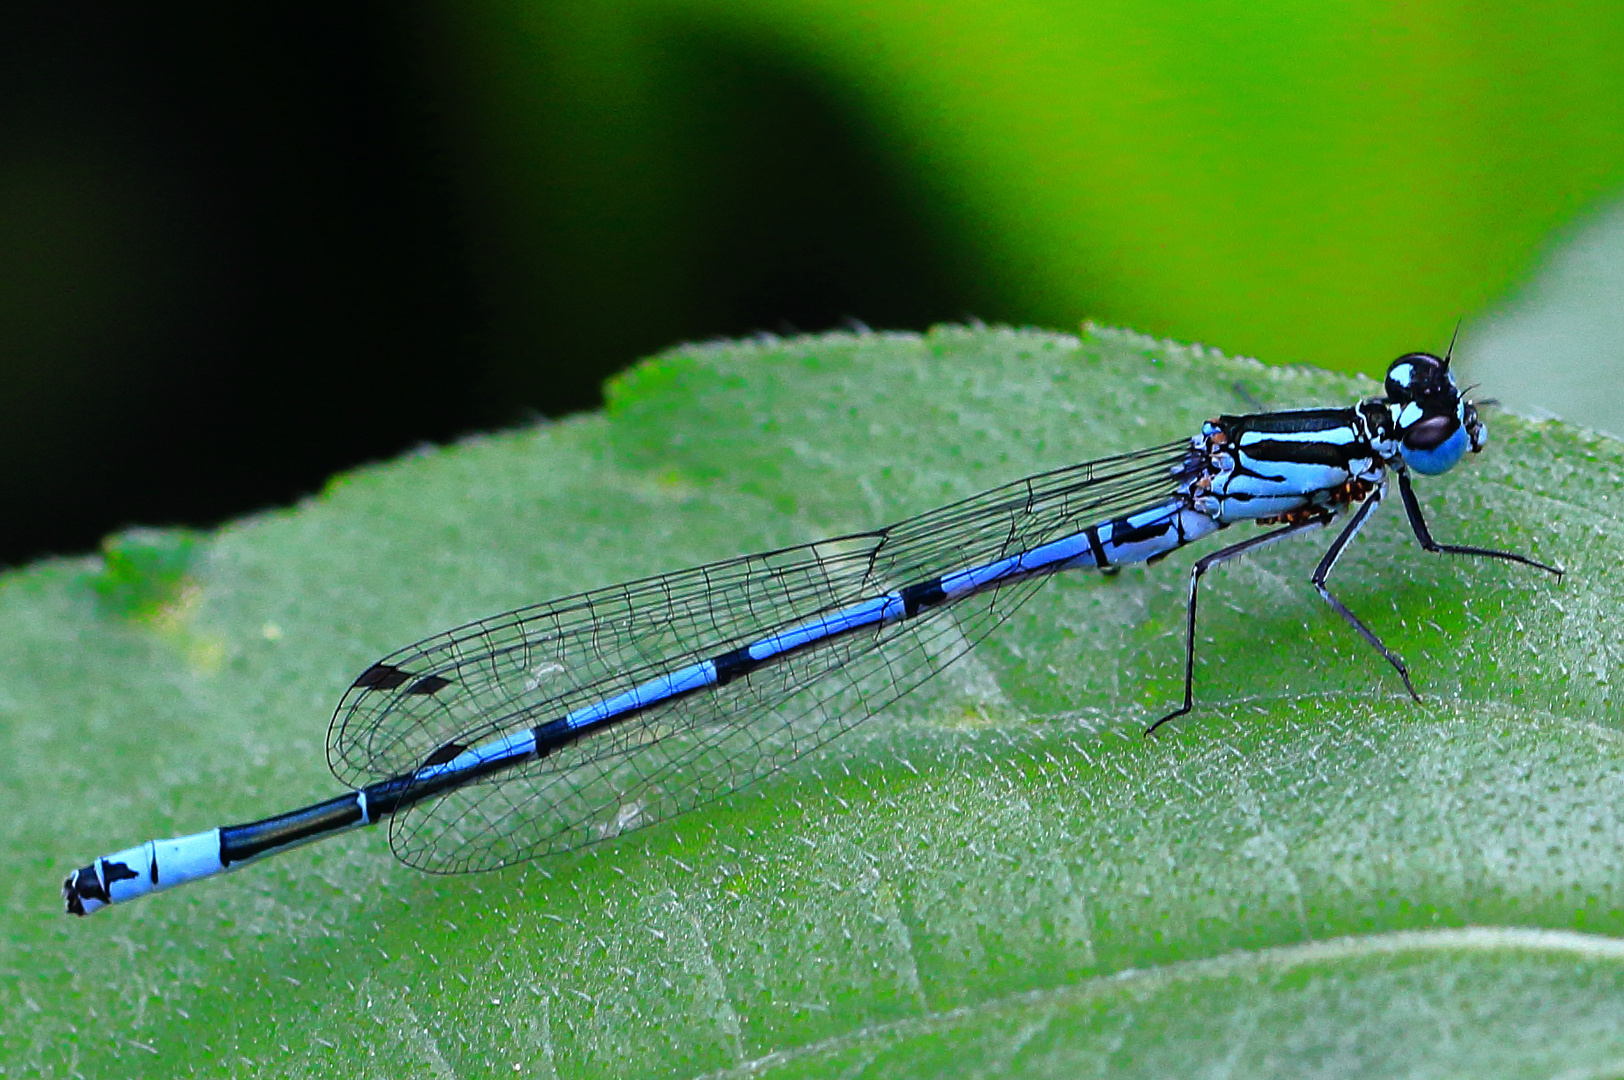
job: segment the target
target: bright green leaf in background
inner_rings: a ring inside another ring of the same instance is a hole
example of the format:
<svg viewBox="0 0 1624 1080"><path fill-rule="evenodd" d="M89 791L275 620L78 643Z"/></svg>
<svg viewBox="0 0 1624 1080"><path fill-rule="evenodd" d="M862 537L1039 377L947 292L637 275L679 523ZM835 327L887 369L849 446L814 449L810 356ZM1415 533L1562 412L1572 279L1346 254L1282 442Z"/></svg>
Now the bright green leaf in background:
<svg viewBox="0 0 1624 1080"><path fill-rule="evenodd" d="M200 537L134 533L111 542L106 558L48 562L0 583L0 713L6 944L0 958L0 1060L6 1075L483 1076L1538 1076L1624 1073L1624 761L1612 684L1619 653L1621 445L1562 425L1492 415L1489 451L1420 489L1437 536L1562 561L1562 583L1524 568L1422 554L1398 513L1381 514L1338 567L1338 593L1410 661L1426 703L1411 704L1387 667L1322 606L1305 581L1319 548L1282 544L1209 577L1195 713L1147 741L1140 729L1177 699L1187 551L1158 566L1055 580L968 658L825 753L722 803L575 856L482 876L434 878L394 864L380 832L361 833L78 922L58 914L57 880L115 846L271 813L335 792L321 756L326 713L356 672L393 647L469 618L617 580L886 521L1027 473L1186 434L1215 412L1356 400L1375 385L1304 369L1273 368L1109 330L1084 336L944 329L924 337L851 335L675 349L614 383L608 412L479 439L338 479L319 499Z"/></svg>
<svg viewBox="0 0 1624 1080"><path fill-rule="evenodd" d="M489 0L443 13L443 46L469 116L463 146L497 245L511 252L511 287L541 296L637 294L643 284L664 304L705 280L675 258L685 228L703 228L695 190L729 182L706 171L704 151L727 118L702 102L707 49L767 58L818 77L853 111L917 212L935 224L947 265L971 278L994 314L1046 326L1093 316L1267 356L1376 375L1391 357L1416 348L1442 349L1457 320L1492 308L1530 272L1547 238L1624 188L1624 6L1600 0L1558 6L1431 0L1395 5L1177 0L1168 3L815 0L599 0L588 5ZM547 378L521 349L508 378L522 386ZM537 259L569 249L569 275L544 274ZM526 340L548 340L551 325L529 324Z"/></svg>

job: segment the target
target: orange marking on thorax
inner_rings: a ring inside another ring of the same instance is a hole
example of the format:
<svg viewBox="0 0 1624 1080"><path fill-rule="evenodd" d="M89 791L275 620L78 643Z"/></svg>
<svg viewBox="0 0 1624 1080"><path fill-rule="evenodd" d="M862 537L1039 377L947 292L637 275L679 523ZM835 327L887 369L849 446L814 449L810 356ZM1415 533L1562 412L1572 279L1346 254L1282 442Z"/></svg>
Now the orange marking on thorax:
<svg viewBox="0 0 1624 1080"><path fill-rule="evenodd" d="M1323 517L1329 517L1328 512L1364 500L1377 486L1371 481L1359 478L1351 478L1342 484L1326 492L1322 501L1315 502L1277 516L1257 519L1257 525L1286 524L1299 524Z"/></svg>

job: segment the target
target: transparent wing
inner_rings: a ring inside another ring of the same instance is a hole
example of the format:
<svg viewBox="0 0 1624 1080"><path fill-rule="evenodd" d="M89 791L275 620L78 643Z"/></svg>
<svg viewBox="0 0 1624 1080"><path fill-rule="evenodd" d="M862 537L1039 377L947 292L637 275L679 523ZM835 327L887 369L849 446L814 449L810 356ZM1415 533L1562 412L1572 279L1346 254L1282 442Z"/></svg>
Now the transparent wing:
<svg viewBox="0 0 1624 1080"><path fill-rule="evenodd" d="M866 599L966 567L983 565L1167 498L1186 475L1189 442L1180 442L1036 475L886 528L613 586L477 622L425 640L380 661L360 677L338 706L327 744L334 774L351 787L410 773L447 745L472 746L552 720L669 673ZM642 711L555 752L402 811L391 820L391 846L403 862L439 873L487 869L582 846L687 811L767 775L854 726L955 660L1012 613L1042 580L1033 578L1006 584L904 621L852 633L765 665L730 683Z"/></svg>

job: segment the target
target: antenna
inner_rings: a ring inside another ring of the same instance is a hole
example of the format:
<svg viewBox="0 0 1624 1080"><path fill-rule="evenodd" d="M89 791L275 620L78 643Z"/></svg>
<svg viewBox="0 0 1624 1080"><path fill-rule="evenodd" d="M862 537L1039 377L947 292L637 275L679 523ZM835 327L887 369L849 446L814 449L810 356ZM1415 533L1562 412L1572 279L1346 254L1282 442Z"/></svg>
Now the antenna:
<svg viewBox="0 0 1624 1080"><path fill-rule="evenodd" d="M1451 340L1442 364L1444 370L1447 372L1452 355L1453 348L1456 343L1461 325L1463 321L1463 317L1457 319L1457 323L1452 334Z"/></svg>

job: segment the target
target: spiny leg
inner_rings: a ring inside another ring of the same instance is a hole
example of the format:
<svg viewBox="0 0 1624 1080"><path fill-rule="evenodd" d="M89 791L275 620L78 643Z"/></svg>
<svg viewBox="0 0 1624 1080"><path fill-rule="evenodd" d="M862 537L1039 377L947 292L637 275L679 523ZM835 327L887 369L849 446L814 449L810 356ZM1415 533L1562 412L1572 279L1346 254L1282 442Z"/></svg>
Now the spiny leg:
<svg viewBox="0 0 1624 1080"><path fill-rule="evenodd" d="M1157 720L1144 732L1148 736L1164 723L1190 712L1193 707L1193 671L1196 628L1198 583L1208 569L1246 553L1294 535L1323 527L1330 520L1328 516L1306 522L1290 524L1219 550L1196 561L1189 577L1187 605L1187 630L1183 705Z"/></svg>
<svg viewBox="0 0 1624 1080"><path fill-rule="evenodd" d="M1438 543L1433 538L1424 518L1407 471L1398 471L1398 481L1401 495L1412 530L1423 549L1429 552L1495 558L1522 564L1554 574L1560 579L1564 572L1561 567L1548 565L1518 554L1499 550Z"/></svg>
<svg viewBox="0 0 1624 1080"><path fill-rule="evenodd" d="M1388 649L1378 636L1336 598L1326 587L1326 581L1342 553L1380 502L1383 494L1383 488L1377 488L1356 510L1348 524L1332 543L1311 576L1311 581L1323 600L1347 622L1395 668L1412 698L1418 703L1422 700L1412 684L1406 665L1400 657Z"/></svg>

